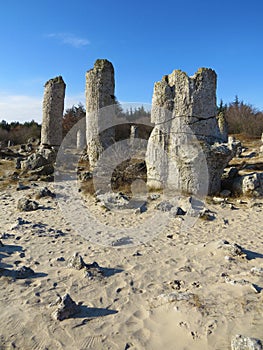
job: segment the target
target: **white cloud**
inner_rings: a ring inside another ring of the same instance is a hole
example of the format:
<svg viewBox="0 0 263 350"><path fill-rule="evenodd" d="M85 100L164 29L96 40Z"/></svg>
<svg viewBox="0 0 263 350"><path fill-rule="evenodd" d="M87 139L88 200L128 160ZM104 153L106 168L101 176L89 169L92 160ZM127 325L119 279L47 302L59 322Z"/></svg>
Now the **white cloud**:
<svg viewBox="0 0 263 350"><path fill-rule="evenodd" d="M66 95L65 100L65 106L64 110L65 110L72 107L74 105L79 105L77 104L82 103L84 106L85 108L85 98L84 93L80 93L75 95L69 95L71 96Z"/></svg>
<svg viewBox="0 0 263 350"><path fill-rule="evenodd" d="M42 98L23 95L9 95L4 93L0 93L0 120L5 120L9 122L14 121L24 122L25 121L30 121L33 119L38 122L42 121L41 120L42 110Z"/></svg>
<svg viewBox="0 0 263 350"><path fill-rule="evenodd" d="M50 33L52 34L48 34L47 37L54 38L60 40L63 44L67 44L76 48L78 48L89 45L90 44L89 40L82 38L77 37L74 35L70 33Z"/></svg>
<svg viewBox="0 0 263 350"><path fill-rule="evenodd" d="M36 97L24 95L12 95L0 92L0 121L5 120L8 122L17 121L21 122L30 121L33 119L41 124L42 118L42 106L43 96L39 97ZM85 107L85 99L83 93L78 94L65 97L65 106L64 110L70 108L74 105L77 105L81 102Z"/></svg>

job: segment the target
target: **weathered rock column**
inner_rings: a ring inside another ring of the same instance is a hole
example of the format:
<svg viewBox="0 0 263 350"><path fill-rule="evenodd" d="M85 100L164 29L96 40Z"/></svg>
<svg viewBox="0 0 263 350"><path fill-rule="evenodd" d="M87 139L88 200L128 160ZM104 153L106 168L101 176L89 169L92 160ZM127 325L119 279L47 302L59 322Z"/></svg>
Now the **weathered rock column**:
<svg viewBox="0 0 263 350"><path fill-rule="evenodd" d="M112 63L105 59L98 59L95 63L93 68L86 73L86 127L87 149L91 169L94 168L100 155L103 151L108 146L113 142L115 135L114 128L110 128L111 122L110 124L112 109L106 107L114 104L115 102L114 92L115 88L114 71Z"/></svg>
<svg viewBox="0 0 263 350"><path fill-rule="evenodd" d="M174 71L155 84L152 102L152 113L151 118L155 125L149 140L146 157L147 171L147 183L149 187L161 188L166 187L180 192L193 193L202 195L219 191L223 170L232 157L232 151L228 144L222 143L227 141L226 128L222 126L222 119L217 120L216 91L216 74L212 69L202 68L192 77L188 77L186 73L179 70Z"/></svg>
<svg viewBox="0 0 263 350"><path fill-rule="evenodd" d="M134 125L131 125L130 130L130 144L133 145L134 143L134 139L138 137L138 126Z"/></svg>
<svg viewBox="0 0 263 350"><path fill-rule="evenodd" d="M58 148L62 141L62 122L64 106L64 102L66 85L60 75L46 82L45 87L43 103L43 112L41 132L41 145L45 147L51 147Z"/></svg>
<svg viewBox="0 0 263 350"><path fill-rule="evenodd" d="M261 138L262 144L260 148L259 154L261 155L259 156L263 156L263 134L262 132Z"/></svg>
<svg viewBox="0 0 263 350"><path fill-rule="evenodd" d="M86 145L86 139L85 130L79 129L77 132L76 139L77 137L76 144L78 150L83 150Z"/></svg>

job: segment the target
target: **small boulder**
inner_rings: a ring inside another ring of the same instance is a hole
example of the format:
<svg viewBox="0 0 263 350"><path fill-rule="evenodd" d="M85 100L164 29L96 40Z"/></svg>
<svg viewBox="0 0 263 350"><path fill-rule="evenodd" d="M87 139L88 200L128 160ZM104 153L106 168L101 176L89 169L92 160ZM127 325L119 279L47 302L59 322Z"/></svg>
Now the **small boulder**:
<svg viewBox="0 0 263 350"><path fill-rule="evenodd" d="M38 209L39 205L36 201L31 200L27 198L20 198L18 201L17 205L17 209L21 211L33 211Z"/></svg>
<svg viewBox="0 0 263 350"><path fill-rule="evenodd" d="M232 339L231 344L231 349L234 350L262 350L263 348L262 343L259 339L247 337L241 335L237 335Z"/></svg>
<svg viewBox="0 0 263 350"><path fill-rule="evenodd" d="M48 164L48 162L41 154L35 153L31 155L27 158L27 159L21 162L21 169L25 171L29 170L33 170Z"/></svg>
<svg viewBox="0 0 263 350"><path fill-rule="evenodd" d="M38 199L44 197L49 197L54 198L56 195L52 192L46 187L42 187L44 188L39 189L36 195L37 200Z"/></svg>
<svg viewBox="0 0 263 350"><path fill-rule="evenodd" d="M172 204L168 201L163 201L161 202L155 206L155 209L159 210L163 212L170 212L171 210L174 206L173 204Z"/></svg>
<svg viewBox="0 0 263 350"><path fill-rule="evenodd" d="M81 255L77 252L69 259L67 267L72 268L73 268L77 270L80 270L86 266L86 265Z"/></svg>
<svg viewBox="0 0 263 350"><path fill-rule="evenodd" d="M31 268L26 266L23 266L21 267L17 270L15 272L15 278L20 279L22 279L30 277L34 275L35 273Z"/></svg>
<svg viewBox="0 0 263 350"><path fill-rule="evenodd" d="M60 303L58 307L52 315L55 320L57 320L61 321L65 319L69 318L73 316L79 311L79 307L72 299L68 293L66 293L61 299Z"/></svg>
<svg viewBox="0 0 263 350"><path fill-rule="evenodd" d="M30 186L24 185L23 184L19 182L16 188L16 191L18 191L30 189Z"/></svg>

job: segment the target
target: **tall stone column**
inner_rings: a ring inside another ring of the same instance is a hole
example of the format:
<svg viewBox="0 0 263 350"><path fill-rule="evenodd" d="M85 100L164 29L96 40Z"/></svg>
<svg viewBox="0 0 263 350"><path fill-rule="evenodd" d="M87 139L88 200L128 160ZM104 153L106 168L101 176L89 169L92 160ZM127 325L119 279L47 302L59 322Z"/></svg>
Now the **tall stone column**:
<svg viewBox="0 0 263 350"><path fill-rule="evenodd" d="M85 130L81 129L80 128L77 132L76 137L77 141L76 139L76 145L78 150L83 150L85 148L86 144Z"/></svg>
<svg viewBox="0 0 263 350"><path fill-rule="evenodd" d="M43 112L41 132L41 145L44 147L51 147L58 148L62 141L62 123L64 106L64 102L66 85L63 80L62 76L58 76L46 82L45 87L43 103Z"/></svg>
<svg viewBox="0 0 263 350"><path fill-rule="evenodd" d="M216 74L212 69L202 68L197 71L193 77L188 77L186 73L179 70L174 71L155 84L152 102L152 122L156 123L149 140L146 157L147 171L147 182L149 187L162 188L170 188L179 192L200 194L214 193L220 190L221 176L225 167L233 155L228 145L223 143L226 139L226 131L219 128L217 117L216 94Z"/></svg>
<svg viewBox="0 0 263 350"><path fill-rule="evenodd" d="M114 92L115 88L114 71L112 63L105 59L98 59L95 63L93 68L86 73L86 128L87 150L91 170L95 167L100 154L113 142L115 135L114 128L110 128L110 124L112 110L106 107L114 104L115 102Z"/></svg>

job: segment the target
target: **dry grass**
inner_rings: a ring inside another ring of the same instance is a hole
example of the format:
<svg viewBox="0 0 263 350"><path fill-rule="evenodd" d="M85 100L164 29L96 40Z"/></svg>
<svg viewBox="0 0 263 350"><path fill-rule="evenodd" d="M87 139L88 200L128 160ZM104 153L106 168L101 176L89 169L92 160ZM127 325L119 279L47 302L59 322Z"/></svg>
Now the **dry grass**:
<svg viewBox="0 0 263 350"><path fill-rule="evenodd" d="M0 190L4 190L8 185L16 184L18 180L19 179L15 179L15 177L11 175L14 174L15 168L14 161L10 160L1 159L0 162ZM19 176L19 171L17 171L16 172Z"/></svg>

